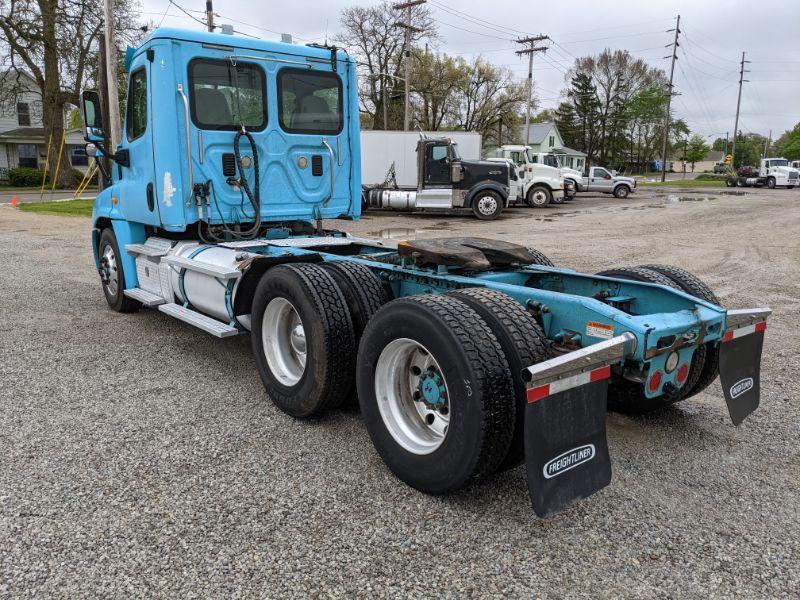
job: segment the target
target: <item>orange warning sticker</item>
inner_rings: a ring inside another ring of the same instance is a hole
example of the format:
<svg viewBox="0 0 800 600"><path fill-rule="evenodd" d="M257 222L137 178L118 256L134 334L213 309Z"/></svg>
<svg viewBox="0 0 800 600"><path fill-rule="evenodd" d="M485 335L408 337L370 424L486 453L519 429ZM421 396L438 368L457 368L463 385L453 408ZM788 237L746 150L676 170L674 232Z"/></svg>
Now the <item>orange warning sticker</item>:
<svg viewBox="0 0 800 600"><path fill-rule="evenodd" d="M587 322L586 331L586 335L589 336L604 339L611 339L614 335L614 326L608 324L597 322Z"/></svg>

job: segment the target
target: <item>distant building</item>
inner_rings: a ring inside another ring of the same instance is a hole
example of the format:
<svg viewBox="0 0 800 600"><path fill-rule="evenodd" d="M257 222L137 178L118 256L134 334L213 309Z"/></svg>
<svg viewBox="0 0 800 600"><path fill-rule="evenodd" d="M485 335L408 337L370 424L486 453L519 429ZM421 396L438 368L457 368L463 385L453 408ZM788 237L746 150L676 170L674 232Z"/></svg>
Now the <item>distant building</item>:
<svg viewBox="0 0 800 600"><path fill-rule="evenodd" d="M533 152L553 153L559 156L564 166L580 170L584 170L586 162L586 154L580 151L566 147L555 123L550 121L542 123L533 123L529 125L528 145L532 146ZM525 125L520 128L519 142L525 145L526 141Z"/></svg>
<svg viewBox="0 0 800 600"><path fill-rule="evenodd" d="M8 168L27 167L45 169L47 142L45 138L42 117L42 104L40 92L33 77L23 72L9 71L0 72L0 85L6 92L0 94L0 180L6 180ZM85 145L81 130L77 129L67 131L62 160L62 167L71 165L79 168L88 166L88 158L85 153ZM12 95L6 91L13 85L21 87L22 91ZM61 139L53 141L59 145Z"/></svg>
<svg viewBox="0 0 800 600"><path fill-rule="evenodd" d="M694 173L712 172L714 165L724 161L725 155L723 151L710 150L702 160L695 162ZM682 153L679 156L671 158L673 168L675 172L683 172L683 158ZM692 173L692 166L690 162L686 162L686 173Z"/></svg>

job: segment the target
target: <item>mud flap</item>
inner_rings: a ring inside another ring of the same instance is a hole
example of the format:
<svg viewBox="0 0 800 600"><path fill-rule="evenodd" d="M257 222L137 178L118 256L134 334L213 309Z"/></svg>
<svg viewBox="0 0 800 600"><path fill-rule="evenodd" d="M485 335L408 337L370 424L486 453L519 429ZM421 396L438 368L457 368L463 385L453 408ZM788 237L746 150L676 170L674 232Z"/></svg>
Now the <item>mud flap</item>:
<svg viewBox="0 0 800 600"><path fill-rule="evenodd" d="M538 398L529 389L529 402L526 408L525 423L525 453L528 488L534 511L539 517L548 517L561 511L573 503L591 495L609 484L612 474L606 434L606 411L608 379L604 378Z"/></svg>
<svg viewBox="0 0 800 600"><path fill-rule="evenodd" d="M753 331L743 328L726 334L720 346L719 355L719 375L730 416L734 425L738 425L758 407L760 399L760 367L766 322L751 327Z"/></svg>

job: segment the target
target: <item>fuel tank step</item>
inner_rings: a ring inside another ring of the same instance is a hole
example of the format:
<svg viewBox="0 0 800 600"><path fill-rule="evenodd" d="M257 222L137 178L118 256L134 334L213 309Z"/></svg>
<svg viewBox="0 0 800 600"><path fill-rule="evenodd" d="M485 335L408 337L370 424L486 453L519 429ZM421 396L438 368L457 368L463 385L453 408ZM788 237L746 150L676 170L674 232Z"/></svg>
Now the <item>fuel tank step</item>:
<svg viewBox="0 0 800 600"><path fill-rule="evenodd" d="M124 289L124 295L140 302L145 306L150 307L160 306L166 302L162 297L140 288Z"/></svg>
<svg viewBox="0 0 800 600"><path fill-rule="evenodd" d="M198 328L218 338L224 338L237 335L240 332L236 328L178 304L174 303L168 303L157 306L160 311Z"/></svg>

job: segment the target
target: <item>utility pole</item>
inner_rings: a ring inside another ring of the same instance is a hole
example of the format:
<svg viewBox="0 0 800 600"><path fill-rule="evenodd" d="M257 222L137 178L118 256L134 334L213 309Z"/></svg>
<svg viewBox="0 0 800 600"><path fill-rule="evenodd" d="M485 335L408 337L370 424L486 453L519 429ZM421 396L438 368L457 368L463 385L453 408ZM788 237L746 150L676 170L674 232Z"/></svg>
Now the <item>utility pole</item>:
<svg viewBox="0 0 800 600"><path fill-rule="evenodd" d="M725 155L726 157L728 153L729 141L729 132L726 131L725 151Z"/></svg>
<svg viewBox="0 0 800 600"><path fill-rule="evenodd" d="M422 29L415 27L411 24L411 9L415 6L426 3L426 0L410 0L408 1L393 5L393 10L406 10L406 21L396 23L396 27L400 27L405 30L404 49L405 75L405 97L404 120L404 131L409 131L410 125L410 57L411 36L412 32L421 33Z"/></svg>
<svg viewBox="0 0 800 600"><path fill-rule="evenodd" d="M733 139L732 146L732 151L731 153L733 157L732 163L732 167L735 171L735 157L736 143L738 131L738 126L740 110L742 87L743 82L748 81L743 79L744 74L746 71L744 68L745 63L750 61L745 61L745 52L742 52L742 56L740 66L740 74L738 95Z"/></svg>
<svg viewBox="0 0 800 600"><path fill-rule="evenodd" d="M544 52L549 48L545 47L536 47L535 43L550 39L549 36L541 35L532 37L518 38L515 42L524 45L528 45L528 47L515 52L520 56L527 54L529 59L527 85L526 119L525 120L525 145L529 145L530 139L530 132L529 128L530 120L530 111L532 99L533 86L532 81L532 75L533 59L534 53L540 52Z"/></svg>
<svg viewBox="0 0 800 600"><path fill-rule="evenodd" d="M106 74L108 93L107 101L110 129L109 133L111 146L108 150L113 153L121 140L121 125L118 88L118 54L115 36L115 26L112 5L112 0L104 0L104 17L105 51Z"/></svg>
<svg viewBox="0 0 800 600"><path fill-rule="evenodd" d="M661 181L664 182L666 177L667 150L669 134L670 118L671 99L673 95L673 82L675 62L677 59L677 48L679 45L678 39L680 32L679 26L680 22L680 15L677 16L674 40L672 46L671 66L668 92L667 99L667 106L665 120L665 126L662 153Z"/></svg>
<svg viewBox="0 0 800 600"><path fill-rule="evenodd" d="M771 136L772 130L769 130L769 135L768 139L765 143L764 154L764 158L768 158L769 149L771 145Z"/></svg>
<svg viewBox="0 0 800 600"><path fill-rule="evenodd" d="M212 0L206 0L206 15L208 31L213 32L215 27L214 24L214 20L213 5Z"/></svg>

